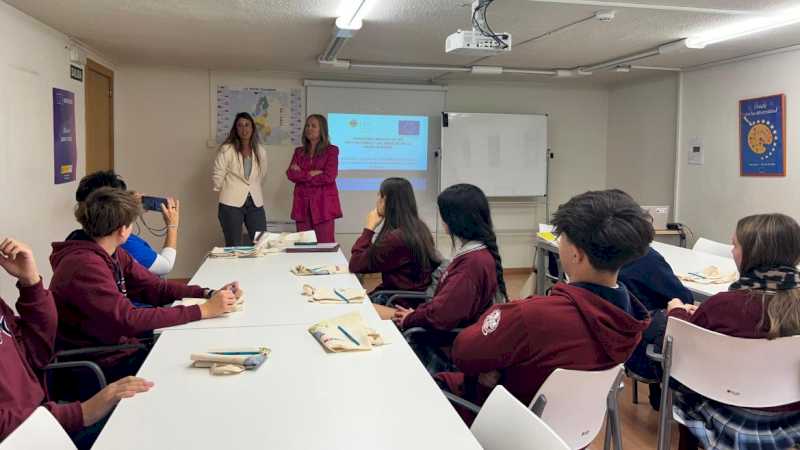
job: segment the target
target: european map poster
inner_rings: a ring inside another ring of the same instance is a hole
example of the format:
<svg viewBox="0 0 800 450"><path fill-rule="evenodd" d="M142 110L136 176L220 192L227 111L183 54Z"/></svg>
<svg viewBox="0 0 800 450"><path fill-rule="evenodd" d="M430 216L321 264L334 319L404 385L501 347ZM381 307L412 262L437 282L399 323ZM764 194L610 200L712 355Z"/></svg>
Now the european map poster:
<svg viewBox="0 0 800 450"><path fill-rule="evenodd" d="M77 166L77 156L74 93L53 87L54 164L54 184L60 184L75 181Z"/></svg>
<svg viewBox="0 0 800 450"><path fill-rule="evenodd" d="M740 176L786 176L785 109L785 98L783 94L770 96L741 100L739 104L740 154Z"/></svg>

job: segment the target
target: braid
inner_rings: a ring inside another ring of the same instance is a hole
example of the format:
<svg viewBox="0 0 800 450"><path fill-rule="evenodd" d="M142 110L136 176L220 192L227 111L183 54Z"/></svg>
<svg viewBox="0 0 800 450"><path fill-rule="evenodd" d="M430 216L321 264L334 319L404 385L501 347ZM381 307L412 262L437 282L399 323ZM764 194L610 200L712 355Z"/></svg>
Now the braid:
<svg viewBox="0 0 800 450"><path fill-rule="evenodd" d="M493 232L483 241L495 261L497 282L498 284L498 288L504 299L507 301L508 297L505 280L504 280L502 263L494 233Z"/></svg>

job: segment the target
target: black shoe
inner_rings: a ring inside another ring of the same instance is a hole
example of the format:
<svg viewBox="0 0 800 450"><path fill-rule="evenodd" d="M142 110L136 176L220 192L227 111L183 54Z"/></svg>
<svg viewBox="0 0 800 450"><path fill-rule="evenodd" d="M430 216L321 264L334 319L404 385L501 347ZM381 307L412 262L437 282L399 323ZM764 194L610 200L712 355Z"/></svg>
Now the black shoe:
<svg viewBox="0 0 800 450"><path fill-rule="evenodd" d="M660 411L661 391L662 393L660 384L656 383L654 384L649 384L649 402L654 411Z"/></svg>

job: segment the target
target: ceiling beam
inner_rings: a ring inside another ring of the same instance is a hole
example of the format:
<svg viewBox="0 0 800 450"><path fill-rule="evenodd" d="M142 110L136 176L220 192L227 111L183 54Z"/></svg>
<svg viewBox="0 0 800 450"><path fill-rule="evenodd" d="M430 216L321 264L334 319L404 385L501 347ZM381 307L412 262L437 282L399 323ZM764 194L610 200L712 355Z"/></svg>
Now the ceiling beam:
<svg viewBox="0 0 800 450"><path fill-rule="evenodd" d="M610 1L588 0L527 0L536 3L552 3L613 8L623 8L640 9L668 11L725 15L751 15L756 13L755 11L745 10L720 9L712 8L705 8L682 6L652 4Z"/></svg>

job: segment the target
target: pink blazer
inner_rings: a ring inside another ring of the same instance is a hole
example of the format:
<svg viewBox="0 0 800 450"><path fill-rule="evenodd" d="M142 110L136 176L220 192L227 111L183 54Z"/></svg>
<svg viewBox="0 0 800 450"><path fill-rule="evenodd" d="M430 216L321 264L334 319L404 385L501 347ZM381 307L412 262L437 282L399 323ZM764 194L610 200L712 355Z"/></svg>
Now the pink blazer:
<svg viewBox="0 0 800 450"><path fill-rule="evenodd" d="M339 149L334 145L329 145L324 152L312 158L306 155L303 147L296 148L291 162L287 172L288 179L295 183L293 203L291 218L296 221L308 221L315 224L342 217L342 214L336 182L336 178L338 174L338 159ZM324 172L314 177L309 176L310 170L320 170ZM301 170L293 170L292 165L298 165ZM310 212L310 221L307 216Z"/></svg>

